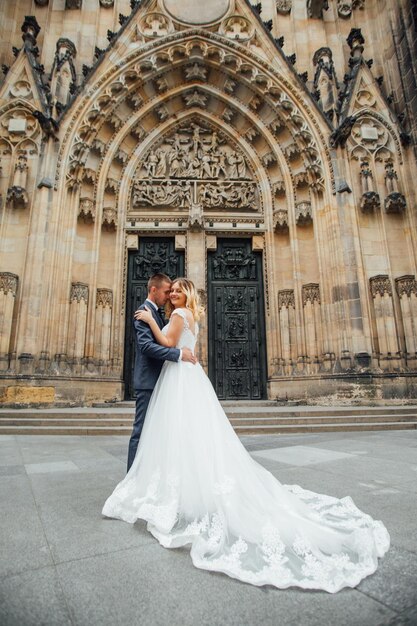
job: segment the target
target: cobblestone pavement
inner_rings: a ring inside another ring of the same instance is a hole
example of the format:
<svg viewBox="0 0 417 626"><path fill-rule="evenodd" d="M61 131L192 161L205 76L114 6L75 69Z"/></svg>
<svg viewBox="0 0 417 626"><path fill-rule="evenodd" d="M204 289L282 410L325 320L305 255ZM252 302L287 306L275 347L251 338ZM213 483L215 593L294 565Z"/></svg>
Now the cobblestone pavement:
<svg viewBox="0 0 417 626"><path fill-rule="evenodd" d="M376 573L353 590L344 590L335 595L291 589L282 591L271 587L257 588L215 573L194 569L187 549L164 550L146 530L144 522L132 525L101 518L101 508L106 498L125 473L127 437L29 436L0 436L0 623L4 626L113 625L180 626L245 626L330 625L334 626L417 625L417 431L383 431L366 433L327 433L290 436L248 436L241 439L253 456L283 482L339 497L350 495L359 507L386 524L392 539L392 546Z"/></svg>

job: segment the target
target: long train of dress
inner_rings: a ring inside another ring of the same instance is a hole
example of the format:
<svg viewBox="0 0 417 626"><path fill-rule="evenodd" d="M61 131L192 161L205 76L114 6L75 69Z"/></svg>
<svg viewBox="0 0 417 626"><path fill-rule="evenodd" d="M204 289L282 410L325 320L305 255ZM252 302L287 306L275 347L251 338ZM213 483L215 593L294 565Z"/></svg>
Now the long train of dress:
<svg viewBox="0 0 417 626"><path fill-rule="evenodd" d="M220 404L209 380L200 365L165 362L150 402L136 457L129 472L106 501L103 510L105 516L133 523L138 519L146 520L148 529L164 547L173 548L190 544L192 561L196 567L220 572L254 585L273 585L279 588L295 586L307 589L321 589L333 593L344 587L353 587L377 569L378 559L389 549L389 535L384 525L358 509L350 497L340 499L307 491L296 485L283 485L268 471L252 459L236 435ZM188 326L184 312L179 308L175 312L184 318L184 328L178 346L194 349L196 339Z"/></svg>

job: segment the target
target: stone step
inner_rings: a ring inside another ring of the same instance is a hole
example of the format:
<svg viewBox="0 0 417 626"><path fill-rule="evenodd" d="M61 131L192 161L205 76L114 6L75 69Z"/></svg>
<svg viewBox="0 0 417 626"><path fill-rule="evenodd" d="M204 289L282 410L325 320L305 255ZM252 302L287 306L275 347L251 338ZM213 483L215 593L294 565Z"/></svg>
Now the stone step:
<svg viewBox="0 0 417 626"><path fill-rule="evenodd" d="M260 434L294 432L342 431L417 428L417 406L406 405L384 406L340 406L336 407L322 406L303 406L291 407L268 403L241 402L237 405L233 403L222 403L232 425L239 434ZM0 434L43 434L102 435L110 434L130 435L134 414L134 403L119 403L113 406L36 409L0 409Z"/></svg>
<svg viewBox="0 0 417 626"><path fill-rule="evenodd" d="M347 422L327 424L320 423L304 425L281 424L268 426L264 425L236 426L235 430L239 435L260 434L284 434L318 432L335 432L394 430L417 429L417 421L412 422L381 422L347 423ZM131 432L131 426L70 426L66 425L58 426L14 426L0 425L0 435L71 435L75 436L84 435L121 435L128 436Z"/></svg>
<svg viewBox="0 0 417 626"><path fill-rule="evenodd" d="M93 427L114 426L131 427L133 420L133 414L126 416L110 416L102 417L98 415L93 417L89 416L82 418L78 417L56 416L23 417L17 416L10 417L0 416L0 426L67 426L71 427L80 426ZM303 417L289 416L264 416L259 414L255 416L229 416L230 421L234 427L254 425L275 425L288 424L292 425L325 424L335 424L344 422L353 423L360 423L369 422L369 416L361 415L324 416L320 415ZM379 423L402 422L417 422L417 412L416 414L384 415L371 416L373 420Z"/></svg>
<svg viewBox="0 0 417 626"><path fill-rule="evenodd" d="M365 416L375 418L382 416L417 415L417 406L367 407L314 407L306 406L297 408L279 407L275 406L258 407L246 406L224 406L225 411L229 418L246 418L257 419L261 417L294 418L320 417ZM0 419L5 418L28 419L34 418L51 419L59 419L67 417L74 419L104 419L108 417L114 417L131 420L134 414L134 406L130 407L96 408L89 407L34 409L0 409Z"/></svg>

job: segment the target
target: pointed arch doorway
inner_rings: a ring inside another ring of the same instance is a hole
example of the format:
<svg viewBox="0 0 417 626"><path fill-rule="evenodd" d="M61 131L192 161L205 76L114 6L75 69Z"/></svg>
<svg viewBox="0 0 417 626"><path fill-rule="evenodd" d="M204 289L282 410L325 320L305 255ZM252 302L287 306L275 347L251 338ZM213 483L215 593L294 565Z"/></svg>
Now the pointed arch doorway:
<svg viewBox="0 0 417 626"><path fill-rule="evenodd" d="M208 254L209 374L219 399L230 400L258 400L266 398L266 343L263 282L262 277L262 251L252 251L251 239L226 238L217 240L217 250Z"/></svg>
<svg viewBox="0 0 417 626"><path fill-rule="evenodd" d="M127 288L126 311L125 355L124 364L125 399L132 400L135 396L133 384L133 377L136 349L136 341L133 323L134 313L147 297L147 283L150 276L156 273L164 273L172 279L176 277L184 275L185 260L183 251L175 250L175 237L140 237L138 250L129 252L128 263L128 283Z"/></svg>

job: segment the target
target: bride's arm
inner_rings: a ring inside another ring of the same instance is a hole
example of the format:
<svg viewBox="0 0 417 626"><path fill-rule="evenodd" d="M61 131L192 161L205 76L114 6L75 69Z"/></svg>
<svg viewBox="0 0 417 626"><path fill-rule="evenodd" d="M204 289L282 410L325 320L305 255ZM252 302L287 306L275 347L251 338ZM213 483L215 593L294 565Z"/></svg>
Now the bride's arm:
<svg viewBox="0 0 417 626"><path fill-rule="evenodd" d="M152 332L158 344L167 347L175 347L177 344L184 326L184 320L178 315L174 315L170 323L169 329L166 335L163 334L152 314L146 306L146 311L140 310L135 318L146 323L150 326Z"/></svg>

